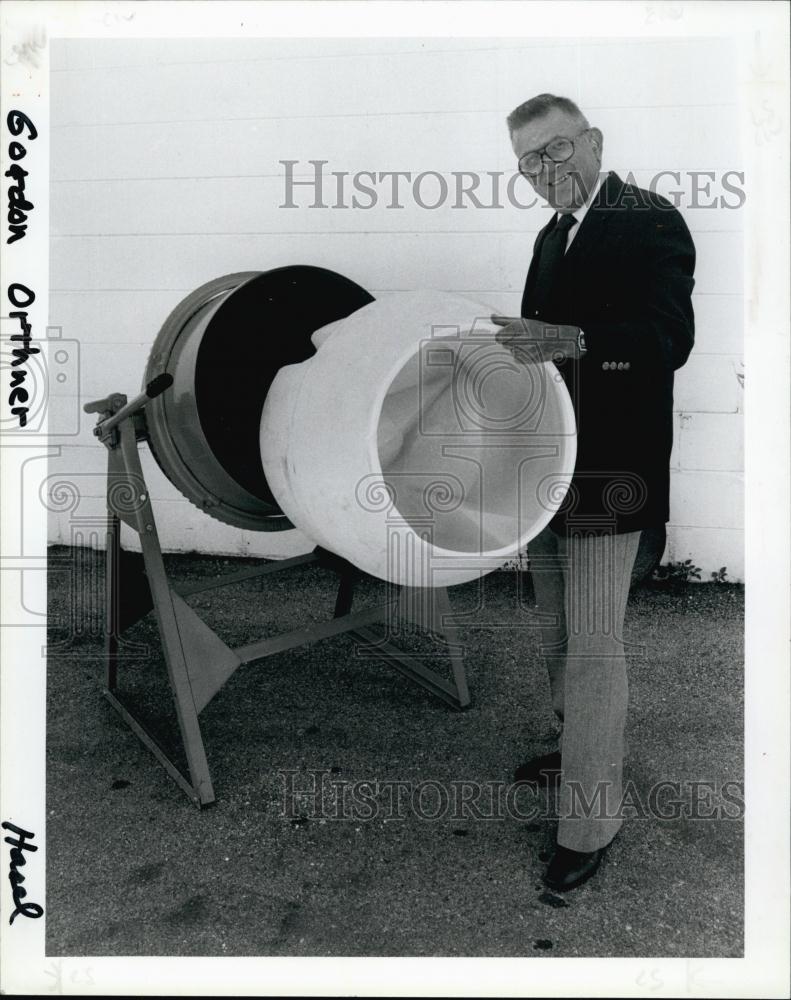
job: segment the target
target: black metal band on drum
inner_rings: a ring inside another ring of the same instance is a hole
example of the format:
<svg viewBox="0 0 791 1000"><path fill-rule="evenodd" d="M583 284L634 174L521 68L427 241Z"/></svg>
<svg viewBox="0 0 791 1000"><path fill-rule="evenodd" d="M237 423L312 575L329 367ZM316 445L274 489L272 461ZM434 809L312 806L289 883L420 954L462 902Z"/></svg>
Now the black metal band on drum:
<svg viewBox="0 0 791 1000"><path fill-rule="evenodd" d="M281 366L307 360L314 352L310 334L372 301L370 294L346 278L322 268L298 266L228 275L201 286L179 303L165 322L153 346L145 375L145 390L130 402L120 392L85 405L85 412L99 414L94 434L107 449L106 645L106 698L182 790L201 808L216 801L198 715L238 668L299 646L348 632L375 655L452 707L462 709L471 704L457 629L449 625L450 606L446 588L397 588L390 601L353 612L354 582L361 572L340 557L318 547L312 552L195 584L173 585L168 580L152 505L139 454L139 443L146 441L165 475L192 503L220 521L245 529L273 531L293 528L266 485L258 444L258 427L266 393ZM318 564L339 578L333 619L231 649L184 600L189 595ZM188 769L185 775L123 700L119 686L119 641L122 633L154 609ZM398 618L435 634L441 640L451 667L452 681L380 635L372 626ZM135 531L140 540L146 587L128 588L129 557L121 548L121 522ZM234 390L221 407L223 388L235 376Z"/></svg>

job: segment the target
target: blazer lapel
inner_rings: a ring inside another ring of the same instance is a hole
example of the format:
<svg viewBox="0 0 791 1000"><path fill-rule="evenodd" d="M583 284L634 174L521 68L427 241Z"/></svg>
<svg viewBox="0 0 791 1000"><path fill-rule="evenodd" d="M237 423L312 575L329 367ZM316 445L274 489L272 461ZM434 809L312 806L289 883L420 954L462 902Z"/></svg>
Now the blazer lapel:
<svg viewBox="0 0 791 1000"><path fill-rule="evenodd" d="M579 231L575 236L565 255L566 262L574 263L577 257L582 257L589 253L594 252L601 237L603 228L609 222L617 208L623 183L614 172L610 172L601 186L593 203L584 218Z"/></svg>
<svg viewBox="0 0 791 1000"><path fill-rule="evenodd" d="M624 185L622 180L613 172L609 172L596 197L565 255L565 264L574 270L577 260L585 260L586 254L595 253L597 249L605 227L617 209ZM543 243L546 237L556 224L558 214L555 213L547 224L540 231L537 237L523 292L521 311L523 316L527 316L527 302L531 300L535 285L538 261Z"/></svg>

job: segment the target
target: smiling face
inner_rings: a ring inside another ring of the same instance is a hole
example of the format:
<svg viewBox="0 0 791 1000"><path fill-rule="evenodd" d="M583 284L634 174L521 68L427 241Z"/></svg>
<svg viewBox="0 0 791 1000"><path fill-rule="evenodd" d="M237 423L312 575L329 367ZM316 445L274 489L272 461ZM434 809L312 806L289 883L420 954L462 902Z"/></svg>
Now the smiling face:
<svg viewBox="0 0 791 1000"><path fill-rule="evenodd" d="M527 177L536 193L547 201L551 207L560 213L573 212L584 205L596 182L601 164L602 134L596 127L588 129L576 118L558 108L553 108L550 112L516 129L511 135L512 147L518 160L528 152L542 150L553 138L562 137L574 140L574 151L569 159L561 163L553 163L545 155L541 172L537 176Z"/></svg>

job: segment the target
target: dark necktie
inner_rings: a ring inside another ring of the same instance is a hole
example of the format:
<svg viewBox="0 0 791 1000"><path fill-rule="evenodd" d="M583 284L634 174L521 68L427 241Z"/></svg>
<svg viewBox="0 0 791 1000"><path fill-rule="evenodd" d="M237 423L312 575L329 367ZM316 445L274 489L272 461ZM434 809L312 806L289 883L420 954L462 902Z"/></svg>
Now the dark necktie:
<svg viewBox="0 0 791 1000"><path fill-rule="evenodd" d="M536 315L548 305L552 289L565 253L569 229L578 222L572 214L563 214L557 221L554 227L545 237L541 247L531 305L531 314Z"/></svg>

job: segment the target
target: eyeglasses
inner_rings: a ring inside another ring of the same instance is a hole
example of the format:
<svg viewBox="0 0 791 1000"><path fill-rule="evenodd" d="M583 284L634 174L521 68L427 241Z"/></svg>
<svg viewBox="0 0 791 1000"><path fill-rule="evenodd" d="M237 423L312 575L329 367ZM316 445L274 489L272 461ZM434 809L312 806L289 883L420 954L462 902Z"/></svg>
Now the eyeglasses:
<svg viewBox="0 0 791 1000"><path fill-rule="evenodd" d="M534 177L541 173L544 165L544 157L555 163L561 163L570 159L575 150L575 141L590 130L586 128L572 139L564 137L557 137L553 139L542 149L526 153L518 160L518 170L527 177Z"/></svg>

